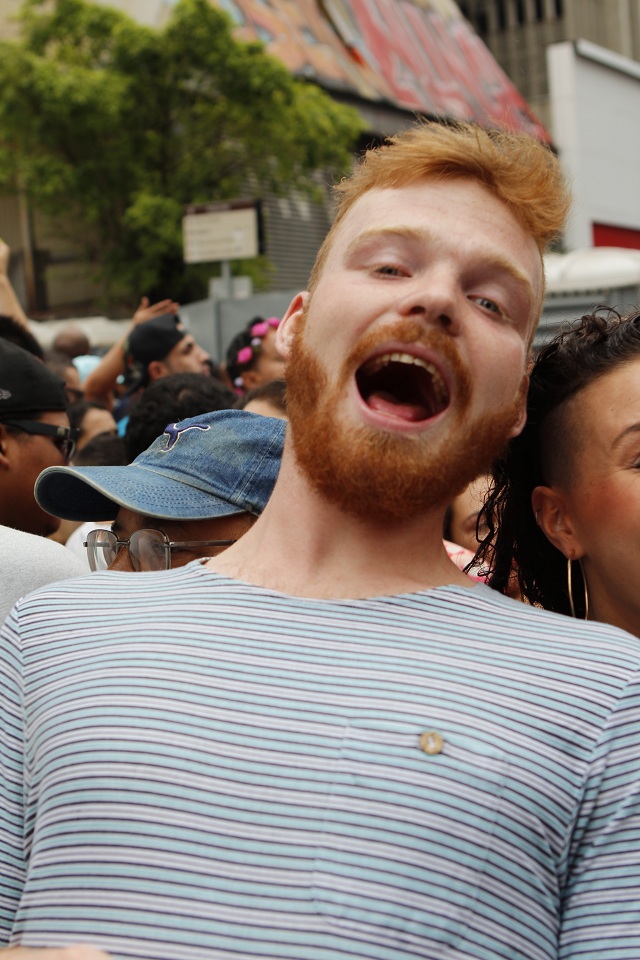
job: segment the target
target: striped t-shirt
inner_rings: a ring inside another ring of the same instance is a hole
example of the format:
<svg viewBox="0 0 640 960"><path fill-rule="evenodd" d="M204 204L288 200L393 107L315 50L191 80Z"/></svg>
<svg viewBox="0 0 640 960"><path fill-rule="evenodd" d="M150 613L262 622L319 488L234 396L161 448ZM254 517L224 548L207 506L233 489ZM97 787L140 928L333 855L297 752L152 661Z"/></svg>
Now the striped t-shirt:
<svg viewBox="0 0 640 960"><path fill-rule="evenodd" d="M44 589L22 600L5 626L0 641L0 942L46 947L88 941L118 957L145 960L416 960L640 959L640 641L611 627L548 614L499 596L481 584L471 589L452 586L406 595L354 600L304 600L223 578L197 563L162 574L100 573Z"/></svg>

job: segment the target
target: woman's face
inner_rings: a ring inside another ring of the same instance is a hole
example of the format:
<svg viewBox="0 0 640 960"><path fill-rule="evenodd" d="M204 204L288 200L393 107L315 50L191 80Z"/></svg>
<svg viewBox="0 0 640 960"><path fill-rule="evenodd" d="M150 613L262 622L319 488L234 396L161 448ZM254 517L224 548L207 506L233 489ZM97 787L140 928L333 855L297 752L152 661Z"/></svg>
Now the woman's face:
<svg viewBox="0 0 640 960"><path fill-rule="evenodd" d="M478 515L483 505L490 481L489 477L482 475L471 482L467 488L451 502L451 539L456 543L475 553L479 544L476 534ZM484 537L488 531L485 524L480 529L480 536Z"/></svg>
<svg viewBox="0 0 640 960"><path fill-rule="evenodd" d="M252 388L275 379L282 379L284 375L284 360L278 351L276 343L276 333L274 329L270 329L263 338L257 360L253 368L254 377L251 386Z"/></svg>
<svg viewBox="0 0 640 960"><path fill-rule="evenodd" d="M567 515L573 532L574 556L582 560L588 586L590 607L594 619L614 624L640 636L640 591L638 584L640 565L640 358L619 366L586 388L573 398L566 420L567 429L576 431L577 440L564 489ZM564 549L565 555L571 555L571 550Z"/></svg>

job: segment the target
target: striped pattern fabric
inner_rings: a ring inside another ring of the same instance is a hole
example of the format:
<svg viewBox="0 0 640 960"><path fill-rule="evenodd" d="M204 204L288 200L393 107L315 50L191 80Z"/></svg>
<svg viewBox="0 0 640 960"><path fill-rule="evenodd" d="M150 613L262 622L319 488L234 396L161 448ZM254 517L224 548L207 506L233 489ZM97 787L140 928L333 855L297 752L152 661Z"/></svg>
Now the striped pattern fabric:
<svg viewBox="0 0 640 960"><path fill-rule="evenodd" d="M0 641L0 942L44 947L88 941L118 957L145 960L415 960L544 960L562 958L638 960L640 953L640 704L637 675L640 641L612 628L548 614L499 596L482 585L363 600L320 601L294 598L220 577L195 563L163 574L95 574L44 589L22 600L5 626Z"/></svg>

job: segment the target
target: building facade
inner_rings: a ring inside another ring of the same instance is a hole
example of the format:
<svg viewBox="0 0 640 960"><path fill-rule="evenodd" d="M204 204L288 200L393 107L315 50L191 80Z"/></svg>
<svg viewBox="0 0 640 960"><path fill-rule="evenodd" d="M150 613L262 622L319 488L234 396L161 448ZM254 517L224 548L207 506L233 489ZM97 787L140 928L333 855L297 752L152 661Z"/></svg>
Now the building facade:
<svg viewBox="0 0 640 960"><path fill-rule="evenodd" d="M360 147L410 126L416 117L468 119L485 126L503 126L528 132L547 142L552 138L520 92L517 80L513 83L452 0L295 0L210 0L231 16L239 39L263 42L268 52L282 61L293 75L318 84L334 98L357 108L368 127ZM90 300L87 274L82 263L51 234L33 211L27 216L17 198L0 198L0 235L5 234L15 253L13 282L33 314L67 309L71 292L85 303ZM273 267L272 286L279 290L305 286L317 247L330 224L330 204L316 205L294 194L287 198L264 198L265 252ZM163 27L171 10L171 0L94 0L115 7L150 27ZM20 0L0 0L0 37L16 35L11 17Z"/></svg>
<svg viewBox="0 0 640 960"><path fill-rule="evenodd" d="M598 45L632 60L640 61L640 0L459 0L458 6L500 65L547 128L552 126L549 79L546 52L547 47L558 42L582 39Z"/></svg>

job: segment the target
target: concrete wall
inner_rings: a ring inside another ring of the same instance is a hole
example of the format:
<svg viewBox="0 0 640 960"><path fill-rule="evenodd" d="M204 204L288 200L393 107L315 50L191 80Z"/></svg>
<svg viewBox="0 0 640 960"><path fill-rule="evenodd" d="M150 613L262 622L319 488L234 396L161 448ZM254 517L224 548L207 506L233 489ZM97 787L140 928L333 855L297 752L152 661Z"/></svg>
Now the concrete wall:
<svg viewBox="0 0 640 960"><path fill-rule="evenodd" d="M593 245L593 224L597 223L638 232L638 245L640 249L640 78L640 64L584 40L555 44L547 48L551 98L552 136L563 166L573 183L575 202L565 239L569 250Z"/></svg>

